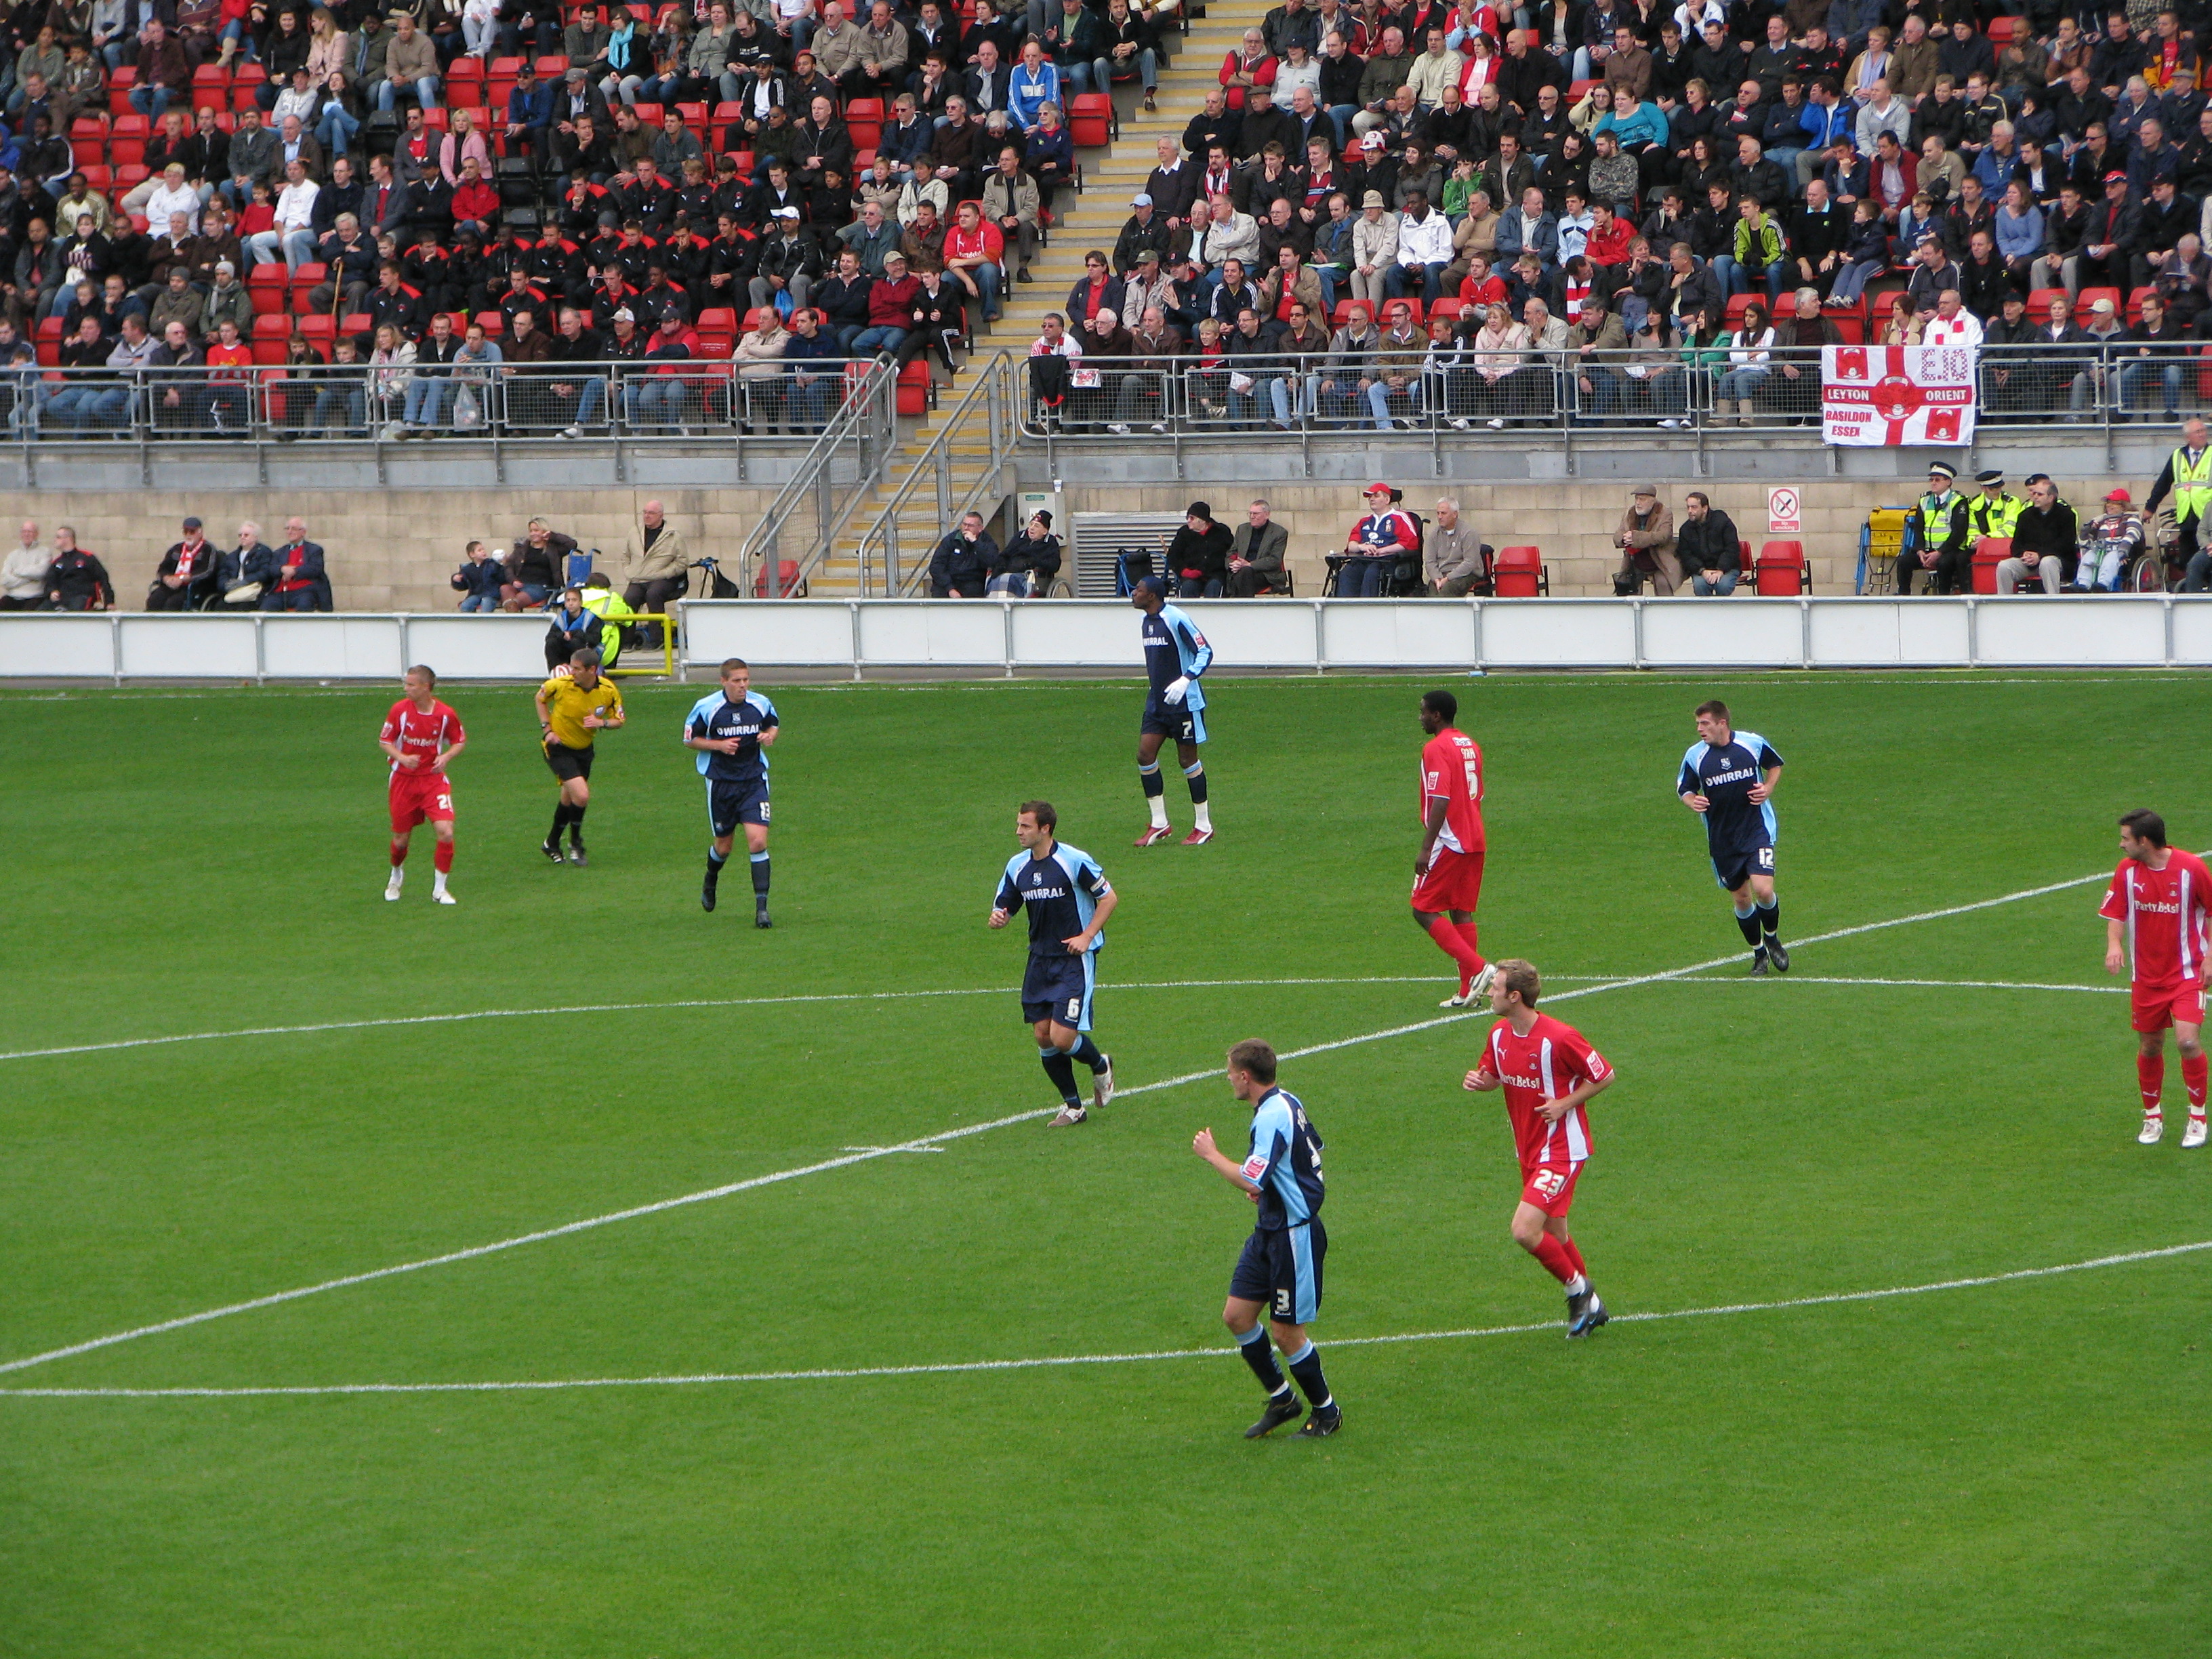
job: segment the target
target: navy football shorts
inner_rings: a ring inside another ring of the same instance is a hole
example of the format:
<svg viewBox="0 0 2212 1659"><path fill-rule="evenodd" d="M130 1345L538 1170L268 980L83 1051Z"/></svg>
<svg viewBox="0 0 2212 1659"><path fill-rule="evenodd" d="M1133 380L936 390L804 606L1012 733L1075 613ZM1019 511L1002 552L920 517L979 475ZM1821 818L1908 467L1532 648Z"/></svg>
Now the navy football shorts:
<svg viewBox="0 0 2212 1659"><path fill-rule="evenodd" d="M1029 958L1021 995L1024 1021L1032 1024L1046 1018L1081 1032L1091 1029L1093 993L1095 989L1095 951L1075 955L1042 956L1032 953Z"/></svg>
<svg viewBox="0 0 2212 1659"><path fill-rule="evenodd" d="M1317 1216L1306 1224L1274 1230L1255 1229L1248 1239L1232 1275L1229 1294L1232 1298L1262 1303L1270 1320L1304 1325L1316 1316L1322 1299L1323 1263L1328 1237Z"/></svg>
<svg viewBox="0 0 2212 1659"><path fill-rule="evenodd" d="M1140 725L1141 734L1159 734L1178 744L1201 744L1207 740L1202 710L1192 708L1188 702L1171 706L1162 701L1157 694L1148 695Z"/></svg>
<svg viewBox="0 0 2212 1659"><path fill-rule="evenodd" d="M708 779L707 784L711 832L716 837L733 835L740 824L768 825L770 817L769 787L765 778L748 782L733 782Z"/></svg>
<svg viewBox="0 0 2212 1659"><path fill-rule="evenodd" d="M1771 844L1714 853L1712 865L1717 881L1723 890L1733 892L1740 890L1753 874L1773 877L1775 871L1775 850Z"/></svg>

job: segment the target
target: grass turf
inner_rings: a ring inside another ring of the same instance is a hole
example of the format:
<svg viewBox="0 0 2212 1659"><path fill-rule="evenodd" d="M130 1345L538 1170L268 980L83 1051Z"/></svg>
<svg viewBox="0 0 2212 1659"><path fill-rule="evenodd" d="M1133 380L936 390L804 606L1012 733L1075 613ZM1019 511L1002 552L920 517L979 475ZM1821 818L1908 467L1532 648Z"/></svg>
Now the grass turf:
<svg viewBox="0 0 2212 1659"><path fill-rule="evenodd" d="M197 1400L0 1398L0 1648L13 1655L1197 1654L1270 1638L1337 1654L2200 1654L2207 1639L2204 1255L1887 1301L1518 1334L1361 1347L1346 1338L1553 1321L1558 1290L1504 1236L1516 1185L1500 1108L1456 1087L1483 1026L1474 1020L1334 1049L1285 1066L1329 1145L1331 1259L1319 1338L1348 1426L1330 1443L1242 1442L1258 1395L1230 1354L1048 1370L528 1393ZM402 904L382 902L381 692L112 693L8 697L19 831L15 994L0 1011L0 1051L250 1027L631 1003L650 1007L241 1038L0 1061L0 1359L1052 1103L1012 1000L1022 946L981 925L1018 799L1043 793L1123 892L1102 971L1099 1032L1128 1085L1202 1070L1246 1034L1296 1049L1433 1018L1448 963L1407 921L1417 682L1224 681L1209 708L1219 842L1134 854L1133 691L1116 684L777 689L775 931L751 929L738 864L716 915L697 910L703 801L676 728L696 690L639 690L597 773L588 871L550 870L535 852L552 806L525 690L456 690L473 745L457 767L459 907L431 908L423 836ZM2081 993L1804 984L1821 976L2100 982L2102 930L2090 886L1802 949L1791 981L1741 983L1735 969L1561 1002L1616 1065L1574 1218L1598 1285L1624 1313L1772 1300L2035 1267L2209 1237L2207 1152L2136 1147L2124 998ZM1201 1124L1235 1144L1243 1113L1204 1080L1129 1098L1072 1135L1020 1125L471 1261L340 1290L0 1376L0 1387L149 1387L628 1377L1207 1348L1246 1212L1187 1147ZM1671 781L1698 698L1718 690L1790 761L1778 802L1785 931L1799 937L2065 880L2109 865L2118 811L2157 804L2185 845L2212 844L2212 805L2187 742L2207 699L2191 678L1794 677L1469 682L1462 723L1486 746L1492 844L1483 937L1559 975L1657 973L1740 947ZM1150 982L1371 976L1431 981L1129 989ZM710 1006L735 999L957 992Z"/></svg>

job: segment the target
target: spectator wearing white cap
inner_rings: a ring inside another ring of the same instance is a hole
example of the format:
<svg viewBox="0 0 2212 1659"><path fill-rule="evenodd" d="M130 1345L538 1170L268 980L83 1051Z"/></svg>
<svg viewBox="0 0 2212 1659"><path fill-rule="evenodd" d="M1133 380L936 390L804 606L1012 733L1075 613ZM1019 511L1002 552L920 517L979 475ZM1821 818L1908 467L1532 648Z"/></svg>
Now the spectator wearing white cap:
<svg viewBox="0 0 2212 1659"><path fill-rule="evenodd" d="M1148 247L1164 258L1168 251L1171 232L1166 218L1158 211L1153 197L1147 191L1139 191L1131 199L1132 213L1121 229L1113 249L1112 264L1114 270L1125 274L1134 269L1139 254Z"/></svg>

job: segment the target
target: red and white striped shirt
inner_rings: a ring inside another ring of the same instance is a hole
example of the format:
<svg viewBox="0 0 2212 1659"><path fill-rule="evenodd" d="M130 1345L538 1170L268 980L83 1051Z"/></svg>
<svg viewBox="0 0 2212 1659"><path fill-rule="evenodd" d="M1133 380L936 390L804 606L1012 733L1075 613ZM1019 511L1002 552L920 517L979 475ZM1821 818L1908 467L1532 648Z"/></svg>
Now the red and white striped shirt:
<svg viewBox="0 0 2212 1659"><path fill-rule="evenodd" d="M1540 1012L1527 1036L1516 1036L1510 1021L1502 1018L1491 1029L1484 1067L1499 1077L1523 1172L1577 1165L1590 1156L1589 1133L1583 1108L1578 1104L1552 1124L1539 1109L1543 1103L1565 1097L1583 1082L1601 1082L1612 1075L1609 1065L1574 1027Z"/></svg>
<svg viewBox="0 0 2212 1659"><path fill-rule="evenodd" d="M2155 870L2130 858L2121 860L2099 914L2107 920L2124 921L2133 983L2147 988L2166 988L2203 981L2208 945L2208 906L2212 904L2212 871L2194 854L2170 848L2165 868Z"/></svg>

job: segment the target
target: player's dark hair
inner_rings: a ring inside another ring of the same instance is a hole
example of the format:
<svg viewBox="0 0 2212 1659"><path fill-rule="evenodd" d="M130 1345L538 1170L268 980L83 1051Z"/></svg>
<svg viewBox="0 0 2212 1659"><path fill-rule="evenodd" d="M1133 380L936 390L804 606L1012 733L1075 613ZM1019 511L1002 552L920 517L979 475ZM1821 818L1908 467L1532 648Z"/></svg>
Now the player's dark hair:
<svg viewBox="0 0 2212 1659"><path fill-rule="evenodd" d="M745 659L732 657L724 660L720 666L718 678L726 678L732 671L742 670L749 671L749 665Z"/></svg>
<svg viewBox="0 0 2212 1659"><path fill-rule="evenodd" d="M1729 720L1729 712L1726 704L1719 699L1711 699L1699 704L1693 712L1695 715L1700 717L1711 715L1725 721Z"/></svg>
<svg viewBox="0 0 2212 1659"><path fill-rule="evenodd" d="M580 667L588 665L598 669L602 664L602 656L599 650L585 647L574 653L570 659L572 666Z"/></svg>
<svg viewBox="0 0 2212 1659"><path fill-rule="evenodd" d="M1256 1081L1264 1084L1272 1084L1276 1080L1278 1066L1277 1055L1270 1045L1256 1038L1240 1041L1228 1052L1227 1063L1232 1068L1247 1073Z"/></svg>
<svg viewBox="0 0 2212 1659"><path fill-rule="evenodd" d="M1495 964L1499 980L1506 990L1518 995L1525 1006L1534 1007L1540 994L1540 980L1537 969L1526 959L1511 958L1500 961Z"/></svg>
<svg viewBox="0 0 2212 1659"><path fill-rule="evenodd" d="M435 672L427 665L416 665L407 669L403 676L403 679L420 675L434 688L437 678Z"/></svg>
<svg viewBox="0 0 2212 1659"><path fill-rule="evenodd" d="M1048 830L1056 830L1057 819L1056 811L1050 803L1043 800L1032 800L1021 803L1017 815L1030 815L1039 827Z"/></svg>
<svg viewBox="0 0 2212 1659"><path fill-rule="evenodd" d="M1422 701L1422 708L1438 715L1448 724L1455 721L1458 706L1455 696L1448 690L1436 690L1425 693Z"/></svg>
<svg viewBox="0 0 2212 1659"><path fill-rule="evenodd" d="M2161 815L2149 809L2136 809L2122 816L2117 822L2137 839L2158 847L2167 846L2166 824Z"/></svg>

